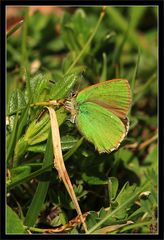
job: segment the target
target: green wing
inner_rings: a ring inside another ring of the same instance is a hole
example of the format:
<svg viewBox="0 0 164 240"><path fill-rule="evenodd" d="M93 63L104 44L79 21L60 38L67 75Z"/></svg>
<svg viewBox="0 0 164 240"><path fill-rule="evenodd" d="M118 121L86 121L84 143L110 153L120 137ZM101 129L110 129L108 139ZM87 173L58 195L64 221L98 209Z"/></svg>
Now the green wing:
<svg viewBox="0 0 164 240"><path fill-rule="evenodd" d="M86 139L95 145L96 149L100 152L110 152L116 149L120 144L120 143L126 135L127 131L126 127L124 124L118 117L108 110L94 103L88 102L87 102L80 105L76 116L76 123L77 127L82 134L83 135L84 135Z"/></svg>
<svg viewBox="0 0 164 240"><path fill-rule="evenodd" d="M80 92L79 93L76 98L76 102L80 105L85 102L92 102L97 104L107 109L116 115L120 118L124 119L126 116L129 110L130 104L131 106L131 92L129 84L127 80L125 79L116 79L112 80L106 81L102 83L96 84L87 88L86 88Z"/></svg>

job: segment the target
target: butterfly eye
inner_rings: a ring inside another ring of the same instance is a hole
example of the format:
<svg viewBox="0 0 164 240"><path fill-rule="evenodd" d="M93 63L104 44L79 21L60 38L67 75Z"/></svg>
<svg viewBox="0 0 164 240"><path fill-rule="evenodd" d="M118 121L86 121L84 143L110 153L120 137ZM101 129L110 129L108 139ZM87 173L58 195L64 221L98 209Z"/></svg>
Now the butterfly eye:
<svg viewBox="0 0 164 240"><path fill-rule="evenodd" d="M76 91L72 91L71 93L71 97L69 98L75 98L77 96L78 92Z"/></svg>

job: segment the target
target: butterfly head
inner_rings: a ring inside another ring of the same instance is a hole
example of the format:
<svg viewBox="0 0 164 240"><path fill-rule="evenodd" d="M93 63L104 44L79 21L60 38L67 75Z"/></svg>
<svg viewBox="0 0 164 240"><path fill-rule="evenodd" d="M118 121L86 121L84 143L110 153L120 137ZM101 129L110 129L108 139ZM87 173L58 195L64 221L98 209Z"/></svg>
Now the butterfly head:
<svg viewBox="0 0 164 240"><path fill-rule="evenodd" d="M78 107L76 102L76 98L77 94L72 95L70 98L67 98L64 104L64 108L71 113L71 119L70 119L72 123L75 123L77 113Z"/></svg>

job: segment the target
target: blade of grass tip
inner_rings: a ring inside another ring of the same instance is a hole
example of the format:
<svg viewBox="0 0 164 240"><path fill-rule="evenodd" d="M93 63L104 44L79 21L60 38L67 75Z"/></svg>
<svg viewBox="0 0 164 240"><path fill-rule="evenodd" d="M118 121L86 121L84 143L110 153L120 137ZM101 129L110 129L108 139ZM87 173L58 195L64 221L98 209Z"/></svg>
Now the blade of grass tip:
<svg viewBox="0 0 164 240"><path fill-rule="evenodd" d="M106 53L103 53L102 58L103 56L103 65L102 63L103 66L101 75L99 83L100 82L102 82L106 80L107 78L107 57Z"/></svg>
<svg viewBox="0 0 164 240"><path fill-rule="evenodd" d="M147 221L143 222L143 221L139 223L134 223L130 225L123 227L123 230L122 228L121 233L125 233L130 230L132 229L136 230L135 229L142 227L146 225L149 226L151 224L153 224L153 221Z"/></svg>
<svg viewBox="0 0 164 240"><path fill-rule="evenodd" d="M118 224L110 226L108 226L101 228L94 232L96 234L104 234L111 233L117 230L126 226L130 224L134 224L133 223L132 221L127 221L126 223L122 224Z"/></svg>
<svg viewBox="0 0 164 240"><path fill-rule="evenodd" d="M17 23L14 27L7 32L7 39L15 32L21 27L24 21L22 19L21 21Z"/></svg>
<svg viewBox="0 0 164 240"><path fill-rule="evenodd" d="M88 47L96 33L101 22L105 14L106 7L103 7L99 18L97 23L93 31L88 40L81 51L80 52L79 54L74 61L65 74L66 75L69 73L79 60L84 53L85 51Z"/></svg>
<svg viewBox="0 0 164 240"><path fill-rule="evenodd" d="M25 218L24 224L27 226L31 227L34 226L35 223L40 212L42 206L45 200L50 182L49 179L46 179L46 180L39 182L35 193L29 208ZM51 162L52 164L53 159L52 140L51 136L51 132L50 130L49 134L46 147L46 150L43 162L43 167L47 167ZM52 167L50 170L51 171Z"/></svg>
<svg viewBox="0 0 164 240"><path fill-rule="evenodd" d="M59 176L63 181L66 188L71 198L77 212L83 225L85 231L87 234L87 227L85 222L79 205L71 182L69 176L65 167L63 158L62 153L61 147L60 136L57 118L56 114L53 108L49 107L47 107L49 111L50 117L51 126L52 136L53 149L55 158L54 161L54 165L56 169L58 172Z"/></svg>

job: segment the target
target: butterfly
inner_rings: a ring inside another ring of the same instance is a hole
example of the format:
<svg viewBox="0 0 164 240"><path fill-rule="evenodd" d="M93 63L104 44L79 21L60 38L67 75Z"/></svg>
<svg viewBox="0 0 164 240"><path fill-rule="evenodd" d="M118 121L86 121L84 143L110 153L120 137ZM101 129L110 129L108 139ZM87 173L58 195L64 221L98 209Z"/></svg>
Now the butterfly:
<svg viewBox="0 0 164 240"><path fill-rule="evenodd" d="M75 122L78 129L81 134L90 142L91 142L100 153L106 152L109 153L117 149L127 134L129 127L129 121L127 117L128 112L130 108L132 99L130 86L127 79L113 79L90 86L86 88L81 91L76 95L70 99L65 102L65 108L71 112L72 117L72 121Z"/></svg>

